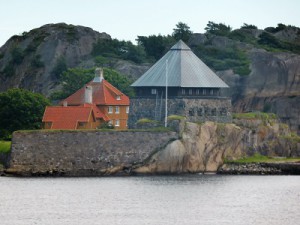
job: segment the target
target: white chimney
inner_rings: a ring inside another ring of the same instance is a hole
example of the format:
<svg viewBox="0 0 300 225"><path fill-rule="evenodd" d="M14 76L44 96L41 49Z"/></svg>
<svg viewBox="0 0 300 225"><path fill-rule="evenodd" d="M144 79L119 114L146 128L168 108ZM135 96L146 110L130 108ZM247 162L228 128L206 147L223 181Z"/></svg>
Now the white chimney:
<svg viewBox="0 0 300 225"><path fill-rule="evenodd" d="M63 101L63 107L67 107L68 106L68 102L67 101Z"/></svg>
<svg viewBox="0 0 300 225"><path fill-rule="evenodd" d="M85 99L85 103L92 104L92 86L86 86L85 89L85 97L84 95Z"/></svg>
<svg viewBox="0 0 300 225"><path fill-rule="evenodd" d="M96 68L95 71L95 76L93 80L93 82L97 83L101 83L104 78L103 73L103 69L101 68Z"/></svg>

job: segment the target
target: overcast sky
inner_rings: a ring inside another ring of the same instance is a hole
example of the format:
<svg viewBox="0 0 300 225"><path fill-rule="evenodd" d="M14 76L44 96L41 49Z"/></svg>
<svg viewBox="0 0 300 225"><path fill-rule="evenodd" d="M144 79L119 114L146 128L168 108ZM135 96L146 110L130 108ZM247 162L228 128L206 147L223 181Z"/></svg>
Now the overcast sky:
<svg viewBox="0 0 300 225"><path fill-rule="evenodd" d="M244 23L253 24L262 29L271 26L275 26L279 23L300 27L300 0L189 0L0 0L1 13L0 14L0 47L13 35L22 33L41 26L45 24L64 22L68 24L81 25L90 27L99 32L105 32L120 40L130 40L134 42L138 35L144 36L161 34L164 35L171 34L176 24L180 21L189 25L191 30L195 33L203 33L208 21L212 21L218 23L224 23L234 28L238 28Z"/></svg>

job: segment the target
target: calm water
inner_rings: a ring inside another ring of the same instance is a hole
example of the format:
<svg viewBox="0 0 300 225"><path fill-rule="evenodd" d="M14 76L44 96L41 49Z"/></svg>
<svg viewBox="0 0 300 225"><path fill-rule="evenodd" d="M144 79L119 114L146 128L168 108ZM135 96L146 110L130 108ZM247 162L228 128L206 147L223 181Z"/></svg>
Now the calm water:
<svg viewBox="0 0 300 225"><path fill-rule="evenodd" d="M136 177L83 178L16 178L0 177L0 225L74 225L78 224L83 225L103 224L108 225L124 224L137 225L149 224L158 225L190 225L194 224L209 225L231 225L256 224L263 225L267 224L278 225L300 225L300 176L229 176L207 175L196 175L192 176L170 176Z"/></svg>

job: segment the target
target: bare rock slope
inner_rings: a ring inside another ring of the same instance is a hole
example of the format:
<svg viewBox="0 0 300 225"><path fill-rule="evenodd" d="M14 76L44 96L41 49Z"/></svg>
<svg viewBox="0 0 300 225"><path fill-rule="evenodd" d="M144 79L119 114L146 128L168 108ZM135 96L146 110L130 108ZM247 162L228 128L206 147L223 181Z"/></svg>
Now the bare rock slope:
<svg viewBox="0 0 300 225"><path fill-rule="evenodd" d="M144 165L133 170L134 172L143 174L172 173L186 173L209 172L216 172L219 167L223 165L225 159L235 159L254 154L256 152L266 155L271 156L291 157L300 155L300 144L298 140L289 138L290 132L287 127L274 121L269 123L259 120L242 121L238 124L219 124L212 122L207 122L203 124L190 123L186 123L181 138L167 145L164 149L153 154L150 158Z"/></svg>
<svg viewBox="0 0 300 225"><path fill-rule="evenodd" d="M27 33L25 31L21 36L16 35L9 39L0 49L0 91L4 91L12 87L23 88L49 96L53 92L60 88L59 83L59 76L54 69L65 64L66 68L79 67L89 68L96 65L92 57L93 46L99 39L111 39L110 35L104 33L100 33L88 27L68 25L63 23L58 24L49 24L33 30ZM111 66L123 74L133 77L139 76L149 67L139 66L131 62L115 60Z"/></svg>

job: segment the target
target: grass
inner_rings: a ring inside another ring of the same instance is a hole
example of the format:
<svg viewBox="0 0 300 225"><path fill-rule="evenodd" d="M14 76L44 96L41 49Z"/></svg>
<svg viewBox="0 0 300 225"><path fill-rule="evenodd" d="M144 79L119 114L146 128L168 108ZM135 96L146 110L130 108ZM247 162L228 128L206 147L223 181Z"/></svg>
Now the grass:
<svg viewBox="0 0 300 225"><path fill-rule="evenodd" d="M250 112L246 113L233 113L232 115L234 120L235 119L263 119L261 120L275 119L277 118L275 114L271 113L255 112Z"/></svg>
<svg viewBox="0 0 300 225"><path fill-rule="evenodd" d="M8 153L10 151L11 147L11 142L9 141L0 141L0 153Z"/></svg>
<svg viewBox="0 0 300 225"><path fill-rule="evenodd" d="M268 163L285 162L300 162L300 158L296 158L276 157L270 157L264 156L258 153L256 153L252 156L246 157L240 159L234 160L225 160L225 163L242 163L240 164L249 163Z"/></svg>
<svg viewBox="0 0 300 225"><path fill-rule="evenodd" d="M139 119L137 122L137 124L157 124L160 122L146 118L141 118L143 119Z"/></svg>
<svg viewBox="0 0 300 225"><path fill-rule="evenodd" d="M168 121L179 120L181 120L185 118L184 116L176 115L171 115L167 117Z"/></svg>

